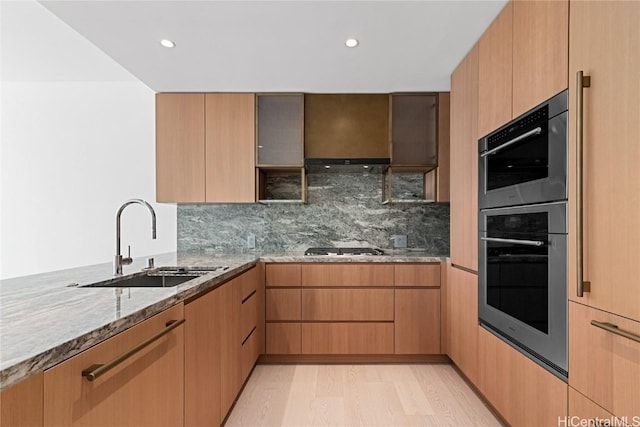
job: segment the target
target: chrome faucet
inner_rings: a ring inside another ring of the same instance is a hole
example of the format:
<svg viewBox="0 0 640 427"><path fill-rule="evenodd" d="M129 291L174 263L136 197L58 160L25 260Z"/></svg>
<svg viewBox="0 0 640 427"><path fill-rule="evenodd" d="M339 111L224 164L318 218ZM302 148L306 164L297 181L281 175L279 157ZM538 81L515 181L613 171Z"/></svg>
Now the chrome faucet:
<svg viewBox="0 0 640 427"><path fill-rule="evenodd" d="M126 207L132 204L140 204L147 207L151 215L152 221L152 239L156 239L156 215L154 210L150 204L141 199L131 199L124 202L117 212L116 217L116 252L113 265L113 272L114 276L122 275L123 271L122 266L132 264L132 260L130 250L130 245L128 248L128 254L126 258L121 255L121 215Z"/></svg>

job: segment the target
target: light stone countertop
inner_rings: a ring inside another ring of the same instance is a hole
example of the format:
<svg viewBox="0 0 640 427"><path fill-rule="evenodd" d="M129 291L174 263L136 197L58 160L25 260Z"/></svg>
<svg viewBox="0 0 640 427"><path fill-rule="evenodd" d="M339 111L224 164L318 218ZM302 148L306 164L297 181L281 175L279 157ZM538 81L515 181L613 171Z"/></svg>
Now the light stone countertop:
<svg viewBox="0 0 640 427"><path fill-rule="evenodd" d="M112 278L112 265L108 263L4 280L0 281L0 391L30 376L53 366L131 327L180 302L219 285L232 277L249 269L259 261L270 262L439 262L448 259L440 256L434 257L419 251L388 251L384 256L305 256L301 254L248 254L230 255L173 253L154 256L156 266L181 266L198 267L229 266L227 270L210 273L174 287L160 288L118 288L88 288L80 286ZM125 275L139 272L144 266L145 258L141 257L131 265L123 267Z"/></svg>

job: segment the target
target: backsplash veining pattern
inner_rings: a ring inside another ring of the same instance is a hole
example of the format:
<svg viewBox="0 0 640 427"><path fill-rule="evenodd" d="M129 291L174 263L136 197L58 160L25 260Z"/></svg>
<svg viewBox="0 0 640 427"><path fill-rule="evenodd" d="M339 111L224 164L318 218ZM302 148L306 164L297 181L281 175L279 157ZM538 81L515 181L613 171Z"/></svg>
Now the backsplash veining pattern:
<svg viewBox="0 0 640 427"><path fill-rule="evenodd" d="M179 252L224 252L245 250L247 236L253 233L256 237L256 250L263 253L278 252L300 252L309 247L320 246L372 246L382 248L391 248L390 236L394 234L407 234L409 248L423 249L435 256L449 255L449 203L382 205L382 176L378 174L308 174L308 204L197 204L179 205L177 211L177 246Z"/></svg>

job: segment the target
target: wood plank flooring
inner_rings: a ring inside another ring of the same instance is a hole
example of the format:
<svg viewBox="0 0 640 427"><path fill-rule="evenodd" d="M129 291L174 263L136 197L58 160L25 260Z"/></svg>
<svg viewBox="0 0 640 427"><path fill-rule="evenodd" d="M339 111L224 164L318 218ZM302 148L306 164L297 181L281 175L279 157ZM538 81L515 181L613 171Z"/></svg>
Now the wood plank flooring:
<svg viewBox="0 0 640 427"><path fill-rule="evenodd" d="M448 426L463 427L498 426L502 425L450 365L441 364L397 365L257 365L225 426Z"/></svg>

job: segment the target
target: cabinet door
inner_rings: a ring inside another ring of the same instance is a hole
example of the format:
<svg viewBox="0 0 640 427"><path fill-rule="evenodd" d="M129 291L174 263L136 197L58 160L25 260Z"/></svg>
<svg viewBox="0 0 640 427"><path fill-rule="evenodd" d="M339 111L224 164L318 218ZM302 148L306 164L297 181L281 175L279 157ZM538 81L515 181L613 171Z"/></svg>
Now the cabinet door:
<svg viewBox="0 0 640 427"><path fill-rule="evenodd" d="M206 139L205 155L206 161L206 202L255 202L255 94L217 94L206 94Z"/></svg>
<svg viewBox="0 0 640 427"><path fill-rule="evenodd" d="M440 289L395 289L395 321L394 325L395 339L395 354L440 354Z"/></svg>
<svg viewBox="0 0 640 427"><path fill-rule="evenodd" d="M156 94L156 198L158 202L205 202L205 94L168 94Z"/></svg>
<svg viewBox="0 0 640 427"><path fill-rule="evenodd" d="M0 393L0 426L43 427L43 374L39 373L5 390Z"/></svg>
<svg viewBox="0 0 640 427"><path fill-rule="evenodd" d="M448 336L448 346L449 356L465 375L476 385L478 380L478 364L477 360L478 348L478 279L477 275L450 266L447 283L447 310L449 331Z"/></svg>
<svg viewBox="0 0 640 427"><path fill-rule="evenodd" d="M512 70L513 62L512 58L513 46L513 2L509 2L485 32L479 40L478 95L479 104L478 117L478 136L482 137L508 122L512 117Z"/></svg>
<svg viewBox="0 0 640 427"><path fill-rule="evenodd" d="M184 319L183 307L181 303L89 349L46 371L44 375L44 426L183 426L184 334L184 326L177 327L93 381L89 381L82 375L83 371L97 364L104 364L127 352L141 343L166 329L168 322Z"/></svg>
<svg viewBox="0 0 640 427"><path fill-rule="evenodd" d="M468 54L452 74L450 99L451 103L451 158L455 160L451 161L450 228L450 250L452 263L472 270L477 271L477 244L478 234L477 230L478 156L477 134L478 104L478 50L477 45Z"/></svg>
<svg viewBox="0 0 640 427"><path fill-rule="evenodd" d="M219 425L221 419L220 408L220 360L221 354L219 342L220 330L220 291L216 289L185 305L185 317L187 321L185 325L185 381L184 414L185 426Z"/></svg>
<svg viewBox="0 0 640 427"><path fill-rule="evenodd" d="M437 155L437 94L407 94L397 95L393 94L391 98L391 117L392 153L391 162L392 166L421 166L434 165L438 164Z"/></svg>
<svg viewBox="0 0 640 427"><path fill-rule="evenodd" d="M303 166L304 106L304 95L284 94L280 95L257 95L257 123L257 154L258 166Z"/></svg>
<svg viewBox="0 0 640 427"><path fill-rule="evenodd" d="M568 82L568 64L569 4L568 0L556 0L554 1L516 1L509 3L513 5L513 98L512 117L516 117L555 95L567 88Z"/></svg>
<svg viewBox="0 0 640 427"><path fill-rule="evenodd" d="M577 417L578 420L589 420L587 424L579 424L591 427L601 426L606 424L596 422L598 419L603 420L611 420L613 415L584 396L571 387L569 387L569 394L568 407L570 420L573 417Z"/></svg>
<svg viewBox="0 0 640 427"><path fill-rule="evenodd" d="M587 2L577 1L571 3L570 26L570 111L576 111L576 94L575 85L576 73L580 70L591 77L591 87L584 89L584 172L583 176L584 244L584 279L591 282L591 291L580 298L576 297L575 229L576 160L574 154L576 150L576 114L570 114L570 220L569 297L576 301L640 321L640 287L637 279L640 275L640 146L638 139L640 133L640 79L637 74L640 67L640 2Z"/></svg>

